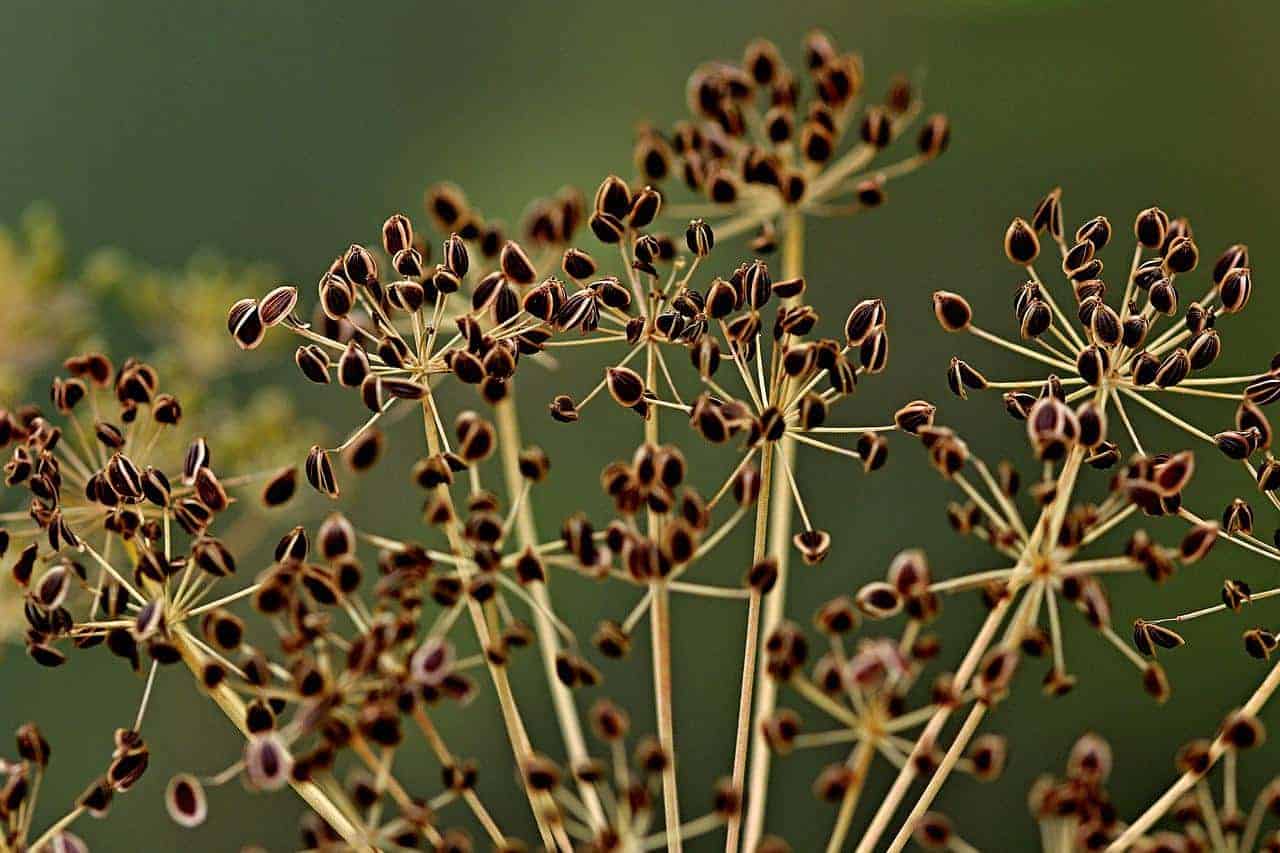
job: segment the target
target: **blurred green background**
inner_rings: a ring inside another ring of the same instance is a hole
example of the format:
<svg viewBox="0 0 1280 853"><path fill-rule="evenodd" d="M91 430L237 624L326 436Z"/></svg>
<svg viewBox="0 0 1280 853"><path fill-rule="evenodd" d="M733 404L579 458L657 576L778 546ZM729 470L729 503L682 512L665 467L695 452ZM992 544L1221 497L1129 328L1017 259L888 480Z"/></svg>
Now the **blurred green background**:
<svg viewBox="0 0 1280 853"><path fill-rule="evenodd" d="M1221 373L1260 369L1276 347L1274 316L1280 304L1267 279L1280 210L1275 97L1277 6L1259 2L740 2L364 4L309 2L194 4L7 1L0 10L0 223L13 224L32 201L51 202L62 220L73 268L97 245L118 245L153 263L175 267L206 245L240 260L266 260L307 293L330 258L353 240L373 242L384 216L399 209L421 219L422 189L441 178L457 181L487 214L514 222L527 199L570 183L589 189L609 170L630 174L631 128L643 118L665 125L684 115L684 77L703 58L737 57L751 36L768 35L798 64L802 34L817 25L863 55L873 96L896 70L923 77L926 107L953 117L952 150L936 165L890 187L891 203L871 216L818 222L809 233L806 271L814 300L834 325L854 300L887 296L893 349L889 370L846 405L851 421L872 422L909 397L929 396L989 459L1006 452L1027 469L1020 427L1006 419L994 394L962 403L948 397L942 372L955 346L994 378L1027 373L1017 362L936 330L927 297L937 287L967 292L989 327L1009 329L1009 296L1019 279L998 250L1006 223L1060 183L1070 224L1103 212L1122 235L1106 256L1114 271L1127 263L1132 213L1154 202L1190 218L1207 259L1233 241L1250 242L1259 285L1251 309L1228 323ZM1184 739L1208 733L1264 672L1240 650L1240 630L1280 620L1262 604L1253 613L1192 624L1187 647L1166 658L1175 698L1158 708L1141 692L1134 670L1068 612L1068 661L1082 683L1062 700L1038 695L1038 663L1026 667L1014 696L989 721L1011 738L1012 762L1002 781L983 786L959 777L938 801L970 841L984 850L1032 850L1037 836L1023 800L1031 778L1060 764L1076 735L1091 728L1111 737L1119 766L1113 789L1122 814L1134 814L1172 778L1171 754ZM788 610L803 623L819 602L880 575L896 550L924 545L939 576L996 564L976 542L956 542L941 513L953 492L928 471L917 448L896 440L888 468L871 478L802 453L801 474L817 522L836 531L835 553L821 568L798 568ZM212 819L195 832L169 825L159 795L173 771L213 772L228 764L238 741L178 673L165 672L147 726L154 767L136 791L117 799L110 821L76 826L96 850L228 851L258 841L272 851L294 849L299 805L291 795L248 797L233 784L211 793ZM55 759L40 808L51 820L107 757L111 728L131 720L137 693L105 655L88 655L60 673L39 670L16 648L0 658L0 732L34 717L53 742ZM685 816L701 814L714 778L729 771L743 622L738 604L676 602L676 723ZM635 422L602 407L575 428L558 428L542 415L542 402L557 392L581 393L596 372L585 368L558 374L524 371L525 432L554 456L554 476L536 500L544 536L593 493L598 466L628 452ZM1161 588L1136 577L1110 583L1117 626L1214 602L1223 576L1242 577L1262 589L1277 581L1276 567L1223 547ZM481 759L484 791L502 823L528 838L527 811L512 787L500 721L487 689L469 712L442 720L456 752ZM824 845L835 810L812 800L809 780L836 752L799 754L776 763L768 825L804 852ZM351 511L377 530L413 536L415 513L403 511L404 467L416 456L407 429ZM600 617L624 615L634 594L568 581L557 586L558 607L585 636ZM586 696L612 695L630 707L640 732L653 725L644 642L627 663L604 665L606 683ZM1198 446L1201 474L1189 503L1211 517L1234 495L1254 495L1240 471ZM560 744L532 656L515 676L535 742L556 755ZM301 411L355 424L355 401L306 386L285 370ZM953 654L982 617L976 600L949 599L940 629ZM1272 742L1242 763L1248 791L1274 771L1280 751ZM708 578L734 583L745 566L747 543L724 551ZM1231 404L1190 408L1210 432L1227 425ZM1149 446L1184 446L1186 440L1141 416ZM882 763L858 817L865 821L891 775ZM426 760L405 774L434 791L437 770ZM716 271L730 270L746 247L717 247ZM1255 499L1263 538L1277 520ZM120 316L78 318L112 328ZM1177 524L1150 526L1175 542ZM719 834L690 848L719 849ZM217 323L207 333L231 346Z"/></svg>

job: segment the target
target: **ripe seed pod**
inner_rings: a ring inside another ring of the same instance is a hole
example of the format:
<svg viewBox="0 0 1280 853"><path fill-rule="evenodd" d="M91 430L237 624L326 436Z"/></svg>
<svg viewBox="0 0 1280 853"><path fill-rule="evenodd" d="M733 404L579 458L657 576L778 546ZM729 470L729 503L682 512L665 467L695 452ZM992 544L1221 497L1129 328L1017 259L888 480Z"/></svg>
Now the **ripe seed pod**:
<svg viewBox="0 0 1280 853"><path fill-rule="evenodd" d="M932 297L935 316L943 329L949 332L957 332L967 329L972 319L972 310L968 302L958 294L947 291L936 291Z"/></svg>
<svg viewBox="0 0 1280 853"><path fill-rule="evenodd" d="M296 305L298 296L296 286L282 285L270 291L259 303L259 317L264 327L272 327L284 321L292 312Z"/></svg>
<svg viewBox="0 0 1280 853"><path fill-rule="evenodd" d="M256 300L249 298L237 301L229 310L227 324L228 330L240 348L246 350L251 350L260 345L265 336L266 325L264 323Z"/></svg>
<svg viewBox="0 0 1280 853"><path fill-rule="evenodd" d="M1164 243L1169 224L1169 217L1164 211L1157 207L1150 207L1140 212L1135 219L1134 230L1135 237L1142 246L1149 249L1157 249Z"/></svg>
<svg viewBox="0 0 1280 853"><path fill-rule="evenodd" d="M304 468L308 482L318 493L335 500L339 494L339 488L334 473L329 453L318 445L313 445L308 454Z"/></svg>
<svg viewBox="0 0 1280 853"><path fill-rule="evenodd" d="M170 818L176 823L185 828L193 828L202 824L208 816L207 802L203 787L197 778L188 774L179 774L170 780L165 793L165 805Z"/></svg>
<svg viewBox="0 0 1280 853"><path fill-rule="evenodd" d="M1020 217L1014 219L1006 231L1004 242L1005 254L1012 263L1023 266L1031 264L1037 257L1040 249L1039 240L1034 229L1024 220Z"/></svg>

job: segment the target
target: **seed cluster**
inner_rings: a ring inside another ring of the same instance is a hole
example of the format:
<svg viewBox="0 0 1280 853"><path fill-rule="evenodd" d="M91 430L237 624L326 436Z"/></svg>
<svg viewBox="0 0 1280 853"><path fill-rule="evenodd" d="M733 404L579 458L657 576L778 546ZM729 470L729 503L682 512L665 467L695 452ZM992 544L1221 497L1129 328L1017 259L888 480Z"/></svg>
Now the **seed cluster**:
<svg viewBox="0 0 1280 853"><path fill-rule="evenodd" d="M446 732L449 712L492 690L516 789L542 849L620 853L667 848L724 830L726 851L785 853L793 848L764 825L772 761L809 748L838 752L811 783L815 799L832 807L827 850L975 849L933 804L954 771L994 781L1010 759L1005 737L981 728L1031 661L1042 660L1044 694L1060 697L1076 685L1061 623L1070 609L1137 671L1140 686L1160 703L1173 691L1159 656L1185 643L1173 624L1280 594L1228 578L1220 604L1178 617L1135 620L1129 639L1114 629L1108 587L1114 576L1140 573L1160 585L1223 541L1275 561L1280 547L1254 536L1254 508L1240 497L1209 520L1183 500L1202 460L1185 447L1147 448L1128 409L1146 409L1246 469L1254 487L1280 510L1280 472L1264 407L1280 398L1280 360L1253 376L1208 376L1223 347L1218 321L1243 310L1253 294L1248 248L1231 245L1213 266L1203 298L1179 299L1201 258L1189 224L1153 206L1135 216L1133 257L1117 304L1109 300L1102 258L1114 235L1106 217L1091 217L1068 238L1058 189L1007 229L1003 253L1022 273L1013 294L1015 336L986 331L961 293L935 292L931 310L944 331L971 335L1028 359L1037 375L995 381L968 360L952 358L945 379L955 397L1001 390L1005 411L1024 426L1032 478L1008 460L990 466L917 390L893 411L849 417L859 385L889 368L889 299L873 293L850 299L842 323L821 317L803 269L806 221L880 207L889 181L934 161L950 143L946 117L925 120L906 160L874 166L923 110L909 82L895 78L883 103L865 106L862 61L816 31L804 43L805 88L769 41L752 41L741 60L697 67L686 90L691 117L665 132L645 124L635 144L635 178L606 175L590 199L570 188L529 204L517 234L483 215L454 184L427 189L424 220L393 212L374 243L353 242L319 267L312 308L296 285L264 286L227 307L226 333L245 352L287 339L304 380L347 396L353 429L263 473L229 474L148 361L72 356L50 386L50 406L0 410L5 483L19 508L0 514L0 555L23 598L27 652L47 668L98 645L145 679L136 719L116 731L108 769L65 814L32 840L34 802L51 750L33 723L18 730L18 761L0 761L0 852L87 849L69 827L84 813L97 817L149 767L143 729L158 673L182 670L243 736L242 750L210 775L175 774L164 791L168 815L186 829L213 818L206 791L234 780L259 793L291 789L307 806L300 837L306 850L528 850L480 796L480 769ZM1280 850L1263 825L1280 800L1273 782L1246 811L1238 802L1236 755L1264 741L1260 710L1280 686L1278 663L1212 739L1183 748L1174 785L1137 820L1125 822L1107 795L1111 748L1095 733L1075 743L1063 779L1044 777L1029 794L1048 850ZM944 509L953 530L984 543L997 564L977 569L906 547L881 571L842 559L858 536L837 508L806 499L802 465L880 471L900 441L920 450L956 496ZM705 778L705 809L689 819L677 768L690 732L676 732L673 669L686 625L672 617L672 597L739 606L745 633L732 756ZM576 508L547 536L533 514L553 464L522 428L592 430L610 398L634 428L592 490L573 485ZM378 465L391 438L416 448L395 505L416 507L417 536L391 536L390 509L353 500L350 480ZM606 696L601 658L627 661L647 630L655 732L635 736L628 711ZM625 613L600 608L591 638L579 638L558 607L555 576L579 576L621 591ZM786 588L816 571L835 572L848 584L803 627L786 612ZM982 623L950 669L934 626L962 593L978 599ZM524 372L572 362L597 380L518 409ZM288 514L249 581L238 581L255 543L230 534L250 504ZM1229 401L1214 433L1168 408L1185 396ZM406 783L414 743L426 744L440 775L425 791ZM535 707L510 675L518 665L544 672L551 707ZM854 823L869 777L886 764L891 783L864 826ZM1065 287L1057 295L1037 272L1043 239L1057 245ZM1280 645L1272 629L1246 631L1245 650L1266 661ZM751 546L734 584L715 568L740 537ZM561 743L534 742L527 720L554 716ZM661 185L677 173L699 202L669 204ZM328 513L313 519L293 500L303 479ZM750 233L749 254L723 258L726 240ZM1225 780L1219 806L1205 778L1221 760ZM181 436L181 461L168 458L164 436ZM1087 468L1106 472L1105 488L1089 489ZM1169 544L1157 537L1168 523L1184 524ZM1153 828L1170 812L1180 831Z"/></svg>

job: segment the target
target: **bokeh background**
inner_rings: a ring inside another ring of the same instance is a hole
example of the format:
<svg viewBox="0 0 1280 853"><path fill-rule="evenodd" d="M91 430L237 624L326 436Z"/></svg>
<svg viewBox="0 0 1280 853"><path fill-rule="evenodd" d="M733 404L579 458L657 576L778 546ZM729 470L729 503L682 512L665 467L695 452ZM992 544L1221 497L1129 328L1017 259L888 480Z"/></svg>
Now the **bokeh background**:
<svg viewBox="0 0 1280 853"><path fill-rule="evenodd" d="M572 184L589 189L610 170L629 174L632 127L643 118L667 124L683 115L685 76L701 59L736 56L753 35L772 37L796 63L804 31L818 25L864 56L872 94L898 70L923 80L927 108L952 115L953 148L938 164L892 186L890 204L871 216L817 223L809 232L806 271L816 303L836 323L856 298L886 296L893 338L889 372L863 385L849 410L875 417L913 396L933 397L979 452L1025 461L1021 432L990 395L963 403L948 397L942 372L956 346L992 377L1016 376L1017 363L937 330L927 306L934 288L966 291L989 326L1008 328L1009 297L1018 280L998 249L1006 223L1060 183L1070 224L1104 212L1126 236L1134 211L1154 203L1191 218L1204 256L1238 240L1251 244L1258 286L1251 310L1227 323L1222 372L1259 370L1275 350L1277 298L1267 280L1280 219L1274 37L1280 17L1273 3L1229 2L739 2L366 4L303 2L198 4L7 1L0 10L0 224L61 241L50 282L89 279L99 246L116 246L168 274L164 298L182 300L193 254L215 247L248 296L261 294L262 261L307 293L330 258L353 240L371 242L390 211L421 216L423 188L440 179L456 180L485 212L514 222L527 199ZM1192 625L1188 646L1166 657L1175 697L1159 708L1141 691L1134 669L1068 613L1068 661L1083 678L1074 693L1055 701L1040 697L1034 664L989 724L1011 738L1012 760L1003 780L984 786L959 777L939 800L982 850L1034 850L1037 836L1023 800L1030 780L1059 764L1076 735L1091 728L1112 739L1118 766L1113 789L1121 813L1134 814L1172 779L1172 753L1184 739L1210 733L1225 710L1245 696L1265 670L1240 650L1242 629L1280 620L1264 606ZM941 512L952 494L907 442L897 441L887 470L867 479L856 468L802 455L801 473L815 516L837 536L830 560L795 572L789 612L803 623L819 602L881 574L896 550L923 545L940 576L994 564L979 546L954 539ZM154 768L103 824L84 820L76 828L97 850L229 851L254 841L273 851L295 849L298 803L288 794L255 798L230 785L211 793L212 820L194 832L171 827L160 803L165 779L179 769L210 774L231 761L238 739L177 673L164 673L146 727ZM40 808L52 820L107 758L112 727L129 723L140 687L102 653L51 674L11 647L0 658L0 732L33 717L46 729L56 755ZM685 814L700 814L714 778L729 770L743 621L737 604L676 602L676 729ZM598 466L625 453L635 422L602 407L575 428L558 427L542 415L541 400L589 387L593 370L523 374L526 437L553 452L555 476L536 498L544 535L593 496ZM1223 576L1245 578L1258 590L1279 581L1275 567L1223 547L1161 588L1135 577L1111 583L1116 626L1214 602ZM442 720L456 751L480 759L484 789L501 823L528 837L527 810L513 788L499 717L487 693L469 711ZM802 753L776 763L768 825L803 851L821 849L835 813L808 793L816 769L841 755ZM403 440L359 492L355 512L383 531L412 535L417 520L401 498L413 449ZM303 386L282 358L249 354L239 388L286 379L285 407L302 419L356 422L353 400ZM601 689L631 707L639 731L653 725L644 642L627 663L606 665ZM631 595L566 580L556 591L561 610L585 635L600 617L626 613ZM1198 446L1201 474L1190 503L1211 517L1234 495L1255 496L1239 469ZM555 754L559 740L532 657L516 675L534 740ZM124 343L141 335L123 308L50 315ZM977 601L950 599L940 630L953 656L982 616ZM1274 772L1280 748L1270 743L1242 763L1247 791ZM234 350L214 314L196 337L214 342L204 359L227 359ZM746 563L747 543L725 551L710 574L734 582ZM1228 423L1230 403L1186 409L1212 432ZM1141 416L1149 446L1182 447L1187 440ZM864 822L891 775L882 763L858 818ZM56 239L28 212L43 201L61 222ZM53 284L22 293L22 306L44 309ZM717 248L717 265L728 269L747 249L740 243ZM437 771L426 759L405 773L433 789ZM1260 535L1268 538L1278 519L1257 499ZM1118 270L1129 260L1124 238L1105 257ZM129 289L137 266L106 278ZM1151 526L1172 542L1178 526ZM719 849L718 835L690 848ZM5 351L29 352L16 336Z"/></svg>

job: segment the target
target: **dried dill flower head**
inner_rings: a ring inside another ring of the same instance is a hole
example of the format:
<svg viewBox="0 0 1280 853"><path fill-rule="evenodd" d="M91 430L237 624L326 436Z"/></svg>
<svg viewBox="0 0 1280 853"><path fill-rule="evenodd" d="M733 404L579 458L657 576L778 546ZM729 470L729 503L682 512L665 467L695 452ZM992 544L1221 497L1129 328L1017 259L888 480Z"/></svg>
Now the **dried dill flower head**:
<svg viewBox="0 0 1280 853"><path fill-rule="evenodd" d="M1249 248L1243 244L1227 246L1207 272L1202 295L1189 303L1182 295L1199 266L1199 251L1189 222L1151 206L1134 217L1132 257L1119 299L1110 298L1101 255L1114 236L1111 222L1101 215L1088 219L1069 237L1063 223L1061 191L1055 188L1037 206L1029 220L1015 218L1003 239L1006 257L1026 272L1027 280L1015 289L1014 307L1018 337L1000 337L977 324L967 300L957 293L939 292L933 296L937 321L948 331L968 333L1017 354L1052 372L1022 380L992 380L970 362L953 357L947 373L948 386L962 399L974 391L1001 389L1006 411L1024 422L1040 456L1061 455L1063 434L1077 435L1089 447L1085 462L1099 469L1113 469L1133 452L1138 458L1116 474L1145 514L1177 516L1189 525L1176 556L1185 563L1201 560L1221 539L1266 560L1280 560L1280 542L1267 542L1255 535L1255 512L1249 500L1237 496L1220 512L1195 512L1171 486L1191 472L1189 453L1147 455L1139 414L1152 414L1243 467L1255 491L1274 507L1280 506L1280 464L1271 453L1273 430L1264 408L1280 398L1280 378L1274 358L1263 372L1236 376L1206 375L1223 349L1223 321L1245 309L1253 293ZM1248 580L1237 576L1224 580L1221 604L1176 617L1135 621L1132 642L1144 656L1181 645L1182 639L1169 624L1226 610L1238 612L1251 601L1277 594L1276 589L1254 592ZM1043 237L1057 246L1068 301L1062 302L1036 271ZM1243 644L1252 656L1266 660L1277 647L1275 630L1262 625L1244 633ZM1191 414L1174 413L1178 403L1223 401L1220 419L1202 429Z"/></svg>
<svg viewBox="0 0 1280 853"><path fill-rule="evenodd" d="M951 391L964 400L972 390L1002 390L1005 410L1037 432L1032 410L1038 399L1051 392L1073 407L1068 427L1119 422L1124 431L1092 448L1087 461L1093 466L1107 469L1131 452L1146 454L1136 420L1131 420L1129 404L1152 413L1198 440L1213 444L1235 458L1244 458L1270 443L1270 429L1259 408L1280 398L1280 381L1273 376L1221 377L1201 375L1216 362L1223 345L1218 321L1244 310L1252 291L1248 248L1241 244L1228 247L1214 263L1199 299L1188 302L1181 295L1199 265L1199 251L1186 218L1171 218L1157 206L1142 211L1134 218L1132 259L1121 284L1106 282L1102 254L1113 238L1113 227L1105 216L1094 216L1079 226L1069 240L1064 228L1060 189L1053 190L1039 203L1029 221L1016 217L1005 234L1004 251L1010 262L1025 272L1026 280L1014 289L1013 312L1018 335L1003 337L979 325L967 300L960 294L939 290L932 299L939 324L949 332L966 333L1026 358L1040 375L1014 380L993 380L968 361L953 359L946 374ZM1167 409L1180 397L1229 399L1238 403L1236 432L1217 438ZM1061 258L1062 285L1053 288L1037 273L1042 237L1053 241ZM1235 385L1241 389L1229 392L1214 389Z"/></svg>
<svg viewBox="0 0 1280 853"><path fill-rule="evenodd" d="M241 478L220 477L214 472L212 451L203 437L190 442L180 467L168 467L157 449L163 435L176 429L183 418L179 400L162 389L157 371L146 363L130 359L116 368L106 356L93 352L66 360L67 375L54 378L50 391L54 412L47 416L35 405L0 413L0 438L10 451L4 470L8 492L28 502L26 508L0 515L2 549L16 554L10 568L11 580L24 590L28 652L41 664L53 667L65 662L64 642L81 649L104 643L138 670L143 649L158 663L173 663L182 657L172 630L190 618L221 580L235 573L235 561L228 548L210 532L218 517L231 507L237 489L262 489L262 502L275 507L292 497L297 474L293 469Z"/></svg>
<svg viewBox="0 0 1280 853"><path fill-rule="evenodd" d="M1034 782L1028 793L1028 807L1040 827L1046 853L1069 850L1164 853L1211 849L1263 853L1280 849L1280 830L1265 828L1280 811L1280 777L1259 789L1251 802L1242 798L1237 773L1238 755L1261 744L1266 734L1261 722L1248 711L1234 711L1224 719L1215 740L1191 740L1179 750L1173 764L1183 776L1135 822L1126 821L1111 799L1106 785L1115 772L1111 745L1097 733L1084 734L1071 748L1063 776L1043 775ZM1223 758L1220 794L1214 790L1209 774L1219 758Z"/></svg>
<svg viewBox="0 0 1280 853"><path fill-rule="evenodd" d="M949 144L950 124L945 116L933 115L918 130L915 155L876 169L876 158L896 141L918 116L923 106L905 77L895 77L881 103L864 105L865 76L860 55L840 51L829 34L815 29L804 40L804 71L794 73L773 43L761 37L746 45L741 62L718 61L702 64L691 73L686 89L690 119L676 123L668 134L643 124L635 144L634 161L643 180L656 184L675 174L708 202L690 214L714 218L721 238L756 230L754 249L768 252L776 242L777 221L785 212L816 216L845 216L879 207L887 200L886 182L911 172L942 154Z"/></svg>
<svg viewBox="0 0 1280 853"><path fill-rule="evenodd" d="M88 853L88 845L69 830L69 826L84 813L99 819L107 815L115 794L127 792L144 775L149 763L149 749L136 727L115 729L113 751L105 772L89 784L68 812L42 830L34 824L41 785L51 763L52 748L35 723L28 722L18 728L15 734L17 759L0 759L0 843L8 850L56 851L60 853Z"/></svg>
<svg viewBox="0 0 1280 853"><path fill-rule="evenodd" d="M855 393L860 379L882 373L888 362L887 308L882 297L869 297L851 306L841 334L818 337L821 316L805 299L808 285L804 277L776 279L765 261L750 258L720 276L707 274L716 232L705 222L696 219L687 226L684 243L692 258L676 256L666 272L655 264L665 258L662 248L648 255L650 236L624 225L618 243L623 246L623 259L632 261L621 277L602 276L566 298L553 322L564 331L578 331L577 346L626 345L625 354L607 363L596 386L582 396L559 395L550 404L550 414L557 422L579 422L588 404L607 393L617 405L633 411L649 424L663 409L683 414L700 437L714 445L738 444L740 450L735 472L775 465L774 446L787 439L838 457L854 458L866 472L877 470L887 461L888 447L884 434L898 430L911 433L932 421L934 406L918 400L876 423L860 426L835 424L837 408ZM776 457L800 510L801 528L793 543L807 564L821 563L831 547L830 534L812 525L788 458ZM596 216L632 191L612 176L601 185L596 196ZM567 271L592 255L575 247L566 250L562 264ZM837 444L842 436L854 440L853 448ZM586 280L597 274L593 259Z"/></svg>
<svg viewBox="0 0 1280 853"><path fill-rule="evenodd" d="M799 714L784 706L761 721L769 749L780 756L804 749L837 747L843 754L841 760L824 766L811 786L815 797L840 809L828 846L841 850L865 786L880 757L892 767L902 767L909 759L920 773L929 773L944 762L944 747L919 731L941 709L956 709L999 702L1012 669L996 674L997 666L987 667L977 691L955 688L951 673L939 673L926 682L926 669L942 652L941 643L927 628L939 614L938 594L931 590L931 571L924 552L912 550L898 554L889 568L886 581L869 584L853 595L840 596L823 604L811 620L821 639L814 648L800 626L788 621L770 635L765 646L767 673L808 706L802 718L830 720L815 731L805 731ZM985 734L975 738L954 766L983 782L998 779L1004 768L1008 750L1003 736ZM901 612L908 616L898 636L859 631L865 620L884 621Z"/></svg>
<svg viewBox="0 0 1280 853"><path fill-rule="evenodd" d="M953 429L931 423L915 432L938 473L959 488L963 498L947 506L947 517L956 532L983 540L1010 565L936 580L921 555L908 553L893 564L884 580L866 584L853 599L865 615L885 619L905 610L913 620L936 616L941 597L963 591L978 591L987 615L946 687L952 697L975 696L958 735L939 761L929 757L959 701L937 702L921 719L907 718L924 726L857 849L873 850L916 776L929 780L888 847L897 852L913 837L927 846L967 849L943 817L926 815L936 795L971 743L990 708L1004 697L1026 658L1050 658L1043 684L1045 693L1054 697L1070 691L1077 680L1068 670L1061 609L1072 608L1140 672L1142 688L1159 702L1167 699L1171 691L1162 667L1130 648L1112 627L1111 609L1104 581L1110 575L1141 572L1157 583L1171 576L1179 556L1177 549L1161 545L1141 530L1133 532L1125 544L1095 558L1082 553L1139 511L1162 505L1176 506L1195 469L1190 452L1134 457L1112 481L1109 493L1101 501L1085 500L1079 492L1079 473L1093 446L1106 436L1077 424L1062 428L1072 415L1068 402L1051 389L1035 403L1028 440L1039 465L1040 479L1024 490L1015 467L1004 462L992 470ZM1165 646L1178 644L1176 635L1152 632L1151 644Z"/></svg>

